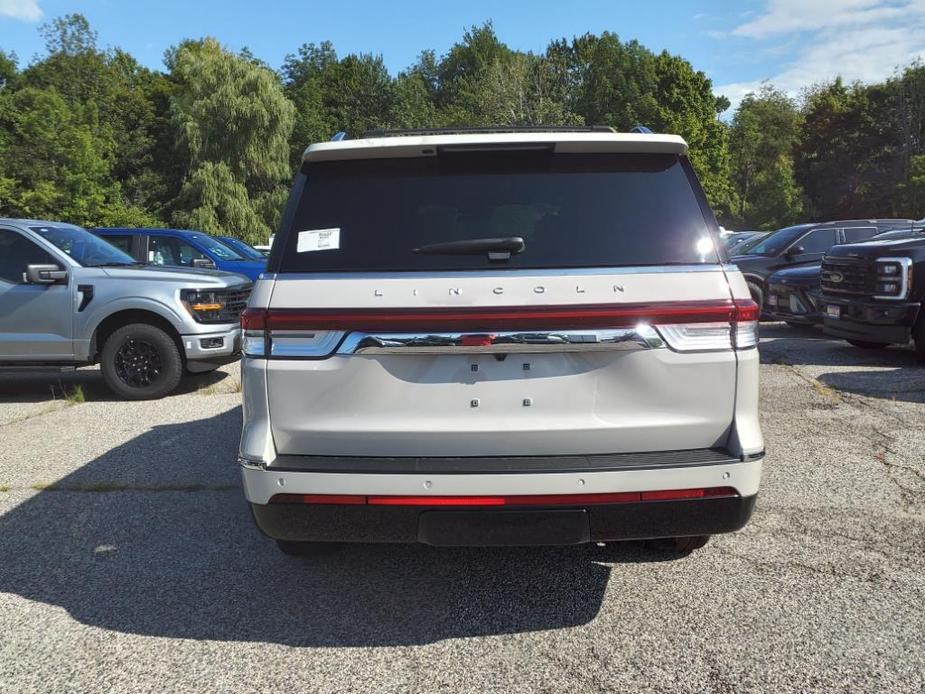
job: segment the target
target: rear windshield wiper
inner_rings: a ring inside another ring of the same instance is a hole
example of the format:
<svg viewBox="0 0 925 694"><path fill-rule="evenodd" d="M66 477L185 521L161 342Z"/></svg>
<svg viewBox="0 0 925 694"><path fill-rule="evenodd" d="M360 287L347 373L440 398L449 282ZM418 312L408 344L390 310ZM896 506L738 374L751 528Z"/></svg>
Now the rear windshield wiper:
<svg viewBox="0 0 925 694"><path fill-rule="evenodd" d="M510 259L511 255L521 253L526 249L523 237L515 237L491 238L483 238L435 243L416 248L412 252L418 254L445 255L471 255L487 253L489 261L505 261Z"/></svg>

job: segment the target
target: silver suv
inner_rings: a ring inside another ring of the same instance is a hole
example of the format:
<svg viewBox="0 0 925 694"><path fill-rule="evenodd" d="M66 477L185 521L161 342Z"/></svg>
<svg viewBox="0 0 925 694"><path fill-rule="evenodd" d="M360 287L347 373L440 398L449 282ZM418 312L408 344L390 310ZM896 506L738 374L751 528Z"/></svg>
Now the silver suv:
<svg viewBox="0 0 925 694"><path fill-rule="evenodd" d="M257 525L287 553L307 553L327 542L420 542L438 545L526 545L655 538L680 551L698 548L711 534L738 530L749 520L758 490L764 447L758 419L757 308L738 269L725 264L716 222L686 155L687 145L681 137L592 129L388 133L309 146L271 253L266 277L258 280L244 316L244 425L240 453L244 487Z"/></svg>
<svg viewBox="0 0 925 694"><path fill-rule="evenodd" d="M76 366L99 362L105 382L113 392L126 399L149 399L164 396L177 386L184 372L206 372L240 357L240 318L251 289L250 280L239 274L141 265L120 250L82 228L59 222L0 219L0 367Z"/></svg>

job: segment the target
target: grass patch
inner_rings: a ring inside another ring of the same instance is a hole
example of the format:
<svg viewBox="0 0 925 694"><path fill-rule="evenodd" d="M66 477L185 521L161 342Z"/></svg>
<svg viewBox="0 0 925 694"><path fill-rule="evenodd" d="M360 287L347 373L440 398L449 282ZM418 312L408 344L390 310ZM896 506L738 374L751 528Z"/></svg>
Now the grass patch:
<svg viewBox="0 0 925 694"><path fill-rule="evenodd" d="M70 405L74 405L86 402L85 394L81 385L77 385L65 392L64 399Z"/></svg>
<svg viewBox="0 0 925 694"><path fill-rule="evenodd" d="M221 381L201 387L195 391L197 394L206 396L228 394L242 393L242 385L240 379L229 383Z"/></svg>
<svg viewBox="0 0 925 694"><path fill-rule="evenodd" d="M9 492L13 488L7 485L0 484L0 493Z"/></svg>

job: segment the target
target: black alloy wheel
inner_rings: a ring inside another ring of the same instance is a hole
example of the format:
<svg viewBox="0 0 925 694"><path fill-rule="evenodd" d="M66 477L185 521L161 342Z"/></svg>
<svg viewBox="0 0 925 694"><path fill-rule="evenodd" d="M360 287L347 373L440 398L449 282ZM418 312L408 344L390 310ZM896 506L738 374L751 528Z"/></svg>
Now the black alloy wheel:
<svg viewBox="0 0 925 694"><path fill-rule="evenodd" d="M156 347L149 342L131 337L127 337L115 354L115 367L117 375L127 385L134 388L141 388L148 387L155 383L162 374L162 363L160 355Z"/></svg>
<svg viewBox="0 0 925 694"><path fill-rule="evenodd" d="M156 399L165 396L176 388L184 371L184 365L176 340L159 326L145 323L135 323L118 328L106 339L100 354L100 366L107 385L115 394L125 399L134 400Z"/></svg>

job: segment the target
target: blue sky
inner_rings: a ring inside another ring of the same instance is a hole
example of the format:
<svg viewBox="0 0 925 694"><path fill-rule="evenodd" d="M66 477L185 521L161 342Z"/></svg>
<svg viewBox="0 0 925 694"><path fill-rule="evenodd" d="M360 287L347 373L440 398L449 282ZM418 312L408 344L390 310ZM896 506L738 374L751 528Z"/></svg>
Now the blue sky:
<svg viewBox="0 0 925 694"><path fill-rule="evenodd" d="M712 0L708 1L532 0L446 2L411 0L333 2L273 0L254 2L206 0L0 0L0 48L16 52L23 64L44 51L37 27L52 17L81 11L98 32L101 46L121 46L149 67L161 68L164 50L184 38L212 35L234 51L245 46L275 68L302 43L332 40L339 54L366 52L381 54L393 74L413 62L422 49L431 48L442 54L460 38L467 27L491 19L500 38L515 49L542 51L551 39L607 30L618 33L623 40L634 38L655 52L664 49L682 56L713 79L716 92L726 94L735 102L766 79L797 96L802 88L840 74L848 80L874 81L890 75L897 67L925 55L925 0Z"/></svg>

